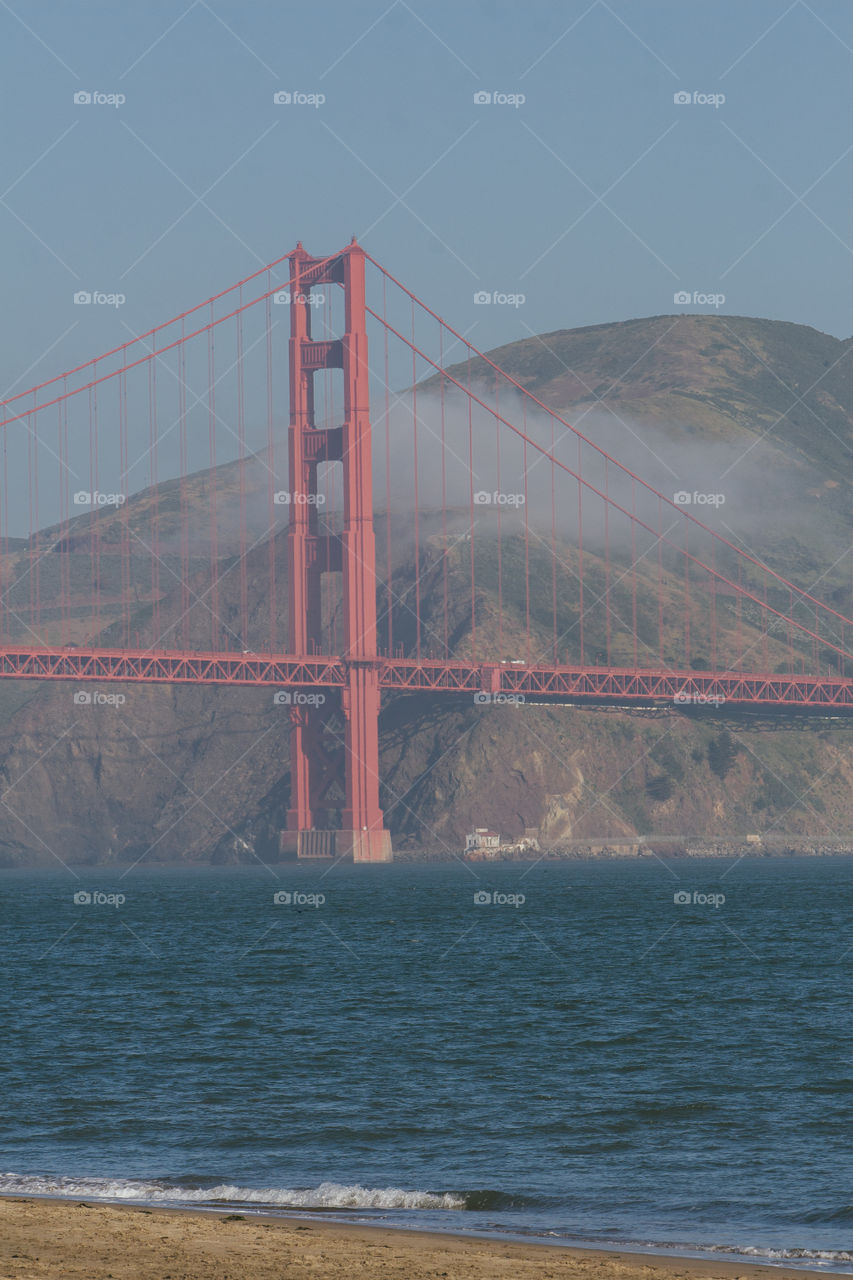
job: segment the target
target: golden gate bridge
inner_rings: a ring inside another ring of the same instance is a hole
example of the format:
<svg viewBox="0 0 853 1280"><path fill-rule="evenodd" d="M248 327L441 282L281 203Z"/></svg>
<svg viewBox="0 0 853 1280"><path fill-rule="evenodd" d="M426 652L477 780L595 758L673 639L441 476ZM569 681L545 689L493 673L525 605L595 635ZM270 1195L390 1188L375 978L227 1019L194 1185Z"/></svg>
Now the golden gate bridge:
<svg viewBox="0 0 853 1280"><path fill-rule="evenodd" d="M380 808L379 717L382 692L466 695L480 701L787 708L823 714L853 709L851 621L726 538L596 444L428 308L354 241L341 251L319 258L297 248L207 301L83 364L1 403L4 461L0 511L0 676L22 679L271 686L289 708L291 797L282 849L302 857L350 856L359 863L391 860L391 839Z"/></svg>

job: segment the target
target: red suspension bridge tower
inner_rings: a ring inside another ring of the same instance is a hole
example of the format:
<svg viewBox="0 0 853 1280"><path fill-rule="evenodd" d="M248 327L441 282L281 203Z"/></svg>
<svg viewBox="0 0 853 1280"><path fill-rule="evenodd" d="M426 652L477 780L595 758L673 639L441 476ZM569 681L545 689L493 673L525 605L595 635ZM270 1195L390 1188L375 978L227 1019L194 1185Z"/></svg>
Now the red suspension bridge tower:
<svg viewBox="0 0 853 1280"><path fill-rule="evenodd" d="M329 827L327 795L337 775L340 751L329 751L326 706L298 705L291 707L291 802L281 848L302 857L351 856L357 862L386 862L392 859L391 839L379 805L378 723L380 700L376 607L376 573L365 295L365 256L355 241L333 259L314 259L299 244L290 258L290 417L289 434L290 520L288 540L289 626L290 653L307 656L322 650L321 579L325 572L341 572L343 589L343 641L341 651L347 677L340 699L345 722L344 751L345 802L338 831ZM323 284L343 286L345 328L341 339L317 341L312 338L310 289ZM343 470L343 527L340 535L318 529L318 464L341 463ZM340 368L343 378L343 425L319 429L315 424L314 373Z"/></svg>

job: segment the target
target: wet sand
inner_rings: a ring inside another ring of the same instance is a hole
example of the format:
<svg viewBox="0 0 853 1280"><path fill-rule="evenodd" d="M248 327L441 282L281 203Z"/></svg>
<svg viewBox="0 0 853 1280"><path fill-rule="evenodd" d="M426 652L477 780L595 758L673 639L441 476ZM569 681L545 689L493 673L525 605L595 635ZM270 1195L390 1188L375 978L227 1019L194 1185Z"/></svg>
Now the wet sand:
<svg viewBox="0 0 853 1280"><path fill-rule="evenodd" d="M36 1198L0 1197L0 1277L5 1280L353 1280L570 1280L735 1280L804 1280L822 1273L752 1264L522 1244L302 1219L241 1218L239 1214L177 1211Z"/></svg>

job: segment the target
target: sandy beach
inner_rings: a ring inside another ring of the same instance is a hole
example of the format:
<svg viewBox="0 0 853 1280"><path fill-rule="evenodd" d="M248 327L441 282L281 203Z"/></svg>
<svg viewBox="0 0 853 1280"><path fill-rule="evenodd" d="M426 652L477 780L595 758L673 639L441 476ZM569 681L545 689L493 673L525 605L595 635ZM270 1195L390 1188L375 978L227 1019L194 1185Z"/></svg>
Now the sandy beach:
<svg viewBox="0 0 853 1280"><path fill-rule="evenodd" d="M35 1198L0 1197L0 1261L2 1280L328 1280L373 1280L505 1280L675 1280L703 1280L807 1278L821 1273L751 1264L520 1244L325 1222L241 1217L235 1214L176 1211Z"/></svg>

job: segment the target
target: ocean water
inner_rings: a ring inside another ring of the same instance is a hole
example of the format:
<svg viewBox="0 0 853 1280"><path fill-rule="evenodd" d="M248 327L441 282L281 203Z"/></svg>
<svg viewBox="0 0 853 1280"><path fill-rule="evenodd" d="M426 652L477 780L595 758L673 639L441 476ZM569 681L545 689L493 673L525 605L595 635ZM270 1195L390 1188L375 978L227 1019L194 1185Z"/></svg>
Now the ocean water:
<svg viewBox="0 0 853 1280"><path fill-rule="evenodd" d="M658 860L540 864L184 869L0 873L3 980L0 986L0 1191L309 1212L400 1226L726 1254L853 1272L853 1063L851 1059L852 865L849 859Z"/></svg>

